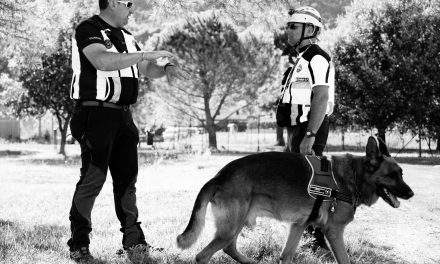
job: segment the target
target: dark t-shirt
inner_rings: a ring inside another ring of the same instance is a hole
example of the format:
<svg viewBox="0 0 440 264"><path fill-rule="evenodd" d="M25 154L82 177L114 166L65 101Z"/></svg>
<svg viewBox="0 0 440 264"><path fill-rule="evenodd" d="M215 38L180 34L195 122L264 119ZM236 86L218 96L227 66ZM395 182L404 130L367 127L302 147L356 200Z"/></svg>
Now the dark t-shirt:
<svg viewBox="0 0 440 264"><path fill-rule="evenodd" d="M98 16L96 15L80 23L76 28L75 37L78 47L81 71L79 83L80 90L79 94L82 101L87 100L96 100L97 89L96 89L97 71L84 54L82 50L90 44L99 43L107 47L109 47L102 35L101 30L106 30L106 34L114 46L120 53L127 52L127 49L122 31L131 35L128 31L122 28L115 28L108 24ZM121 93L117 104L126 105L136 103L138 92L138 79L129 77L120 77L121 89ZM139 46L135 44L137 50L140 50ZM114 83L110 82L110 86L114 85ZM109 99L113 96L110 93ZM113 92L110 88L110 92Z"/></svg>

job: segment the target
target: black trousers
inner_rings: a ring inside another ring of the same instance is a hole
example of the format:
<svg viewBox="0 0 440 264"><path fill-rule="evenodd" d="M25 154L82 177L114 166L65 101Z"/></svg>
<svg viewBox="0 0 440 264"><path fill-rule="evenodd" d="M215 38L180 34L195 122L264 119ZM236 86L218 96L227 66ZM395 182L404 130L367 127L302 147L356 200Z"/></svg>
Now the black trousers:
<svg viewBox="0 0 440 264"><path fill-rule="evenodd" d="M308 122L299 124L293 127L287 127L288 137L288 142L284 152L293 152L300 153L300 145L305 135L308 126ZM312 148L317 156L322 156L327 142L329 130L329 122L327 114L316 134L314 144ZM320 228L315 228L310 224L306 229L306 233L313 234L315 238L315 242L322 247L326 247L324 236Z"/></svg>
<svg viewBox="0 0 440 264"><path fill-rule="evenodd" d="M292 127L287 127L287 135L288 133L287 144L284 152L291 152L300 153L300 145L304 137L307 130L308 122L305 122ZM329 120L327 114L324 118L322 123L316 134L314 144L312 148L317 156L322 156L327 142L329 130Z"/></svg>
<svg viewBox="0 0 440 264"><path fill-rule="evenodd" d="M145 243L145 237L138 221L138 210L136 204L136 191L135 184L137 179L138 167L137 147L139 140L139 132L132 119L130 109L115 109L102 107L84 106L76 106L70 125L72 136L80 143L82 167L81 174L74 193L69 218L71 222L71 237L67 243L72 251L90 244L89 235L92 229L91 214L95 200L103 186L109 168L113 181L113 189L116 214L120 222L123 235L122 241L124 248L141 243Z"/></svg>

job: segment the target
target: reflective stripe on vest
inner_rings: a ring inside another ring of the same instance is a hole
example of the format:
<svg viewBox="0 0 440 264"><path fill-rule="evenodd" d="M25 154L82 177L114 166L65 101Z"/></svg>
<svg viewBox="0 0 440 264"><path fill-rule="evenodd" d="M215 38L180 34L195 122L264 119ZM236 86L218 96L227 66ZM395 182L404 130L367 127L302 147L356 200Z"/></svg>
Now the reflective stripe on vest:
<svg viewBox="0 0 440 264"><path fill-rule="evenodd" d="M291 112L290 117L292 126L308 121L308 115L310 111L311 103L312 87L316 77L313 73L310 67L310 62L306 60L301 56L305 53L304 52L299 55L297 60L289 73L285 83L282 89L282 103L291 104ZM333 63L330 61L327 68L326 85L330 86L328 91L329 97L326 112L327 115L331 115L333 111L335 92L334 82L335 72Z"/></svg>
<svg viewBox="0 0 440 264"><path fill-rule="evenodd" d="M70 97L73 99L79 99L79 78L81 71L80 62L80 58L77 43L75 38L73 36L72 41L72 65L73 73L71 87Z"/></svg>
<svg viewBox="0 0 440 264"><path fill-rule="evenodd" d="M134 78L139 78L139 73L137 63L131 66L120 70L110 71L106 71L96 70L97 79L96 80L96 98L94 99L116 103L119 101L122 88L121 77ZM81 69L79 52L75 38L73 36L72 43L72 64L73 74L71 86L71 93L70 95L72 99L79 99L79 80L81 73ZM133 53L137 52L134 36L127 34L122 30L123 36L128 53ZM109 41L111 42L104 30L100 30L104 41ZM110 52L119 53L114 44L112 43L111 47L107 50ZM108 97L112 95L111 99Z"/></svg>

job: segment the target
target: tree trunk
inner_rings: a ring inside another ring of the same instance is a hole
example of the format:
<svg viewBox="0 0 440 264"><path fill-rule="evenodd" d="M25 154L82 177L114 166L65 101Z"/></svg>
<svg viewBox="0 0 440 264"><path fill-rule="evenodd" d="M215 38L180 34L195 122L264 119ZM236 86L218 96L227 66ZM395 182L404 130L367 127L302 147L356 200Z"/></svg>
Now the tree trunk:
<svg viewBox="0 0 440 264"><path fill-rule="evenodd" d="M38 139L41 140L42 136L42 123L41 125L42 120L41 122L42 117L40 115L38 118Z"/></svg>
<svg viewBox="0 0 440 264"><path fill-rule="evenodd" d="M342 150L345 151L345 129L342 129L341 132L342 147Z"/></svg>
<svg viewBox="0 0 440 264"><path fill-rule="evenodd" d="M209 147L211 149L217 149L216 131L214 125L215 124L212 124L207 126L208 133Z"/></svg>
<svg viewBox="0 0 440 264"><path fill-rule="evenodd" d="M66 143L67 135L69 124L71 117L71 115L69 115L65 118L61 117L57 115L58 122L61 135L60 145L59 154L62 154L65 158L66 156L65 147Z"/></svg>
<svg viewBox="0 0 440 264"><path fill-rule="evenodd" d="M420 122L418 128L419 144L419 158L423 157L422 156L422 133Z"/></svg>
<svg viewBox="0 0 440 264"><path fill-rule="evenodd" d="M205 92L204 99L206 123L206 128L208 132L208 140L209 148L217 150L217 146L216 133L215 125L213 117L212 118L209 102L211 97L210 96L207 92ZM206 91L208 91L209 86L208 85Z"/></svg>
<svg viewBox="0 0 440 264"><path fill-rule="evenodd" d="M69 122L65 122L63 125L63 130L61 130L61 138L60 147L60 151L59 153L66 157L66 147L67 131Z"/></svg>
<svg viewBox="0 0 440 264"><path fill-rule="evenodd" d="M378 135L377 133L378 138L382 139L385 144L386 142L385 137L385 133L386 129L384 128L378 128Z"/></svg>
<svg viewBox="0 0 440 264"><path fill-rule="evenodd" d="M276 146L285 146L285 140L283 135L284 129L283 127L276 126Z"/></svg>
<svg viewBox="0 0 440 264"><path fill-rule="evenodd" d="M209 115L207 113L206 118L207 122L206 123L206 127L208 134L208 147L211 149L215 149L216 151L217 147L216 132L214 121L213 118Z"/></svg>
<svg viewBox="0 0 440 264"><path fill-rule="evenodd" d="M437 135L437 143L436 152L440 152L440 131Z"/></svg>

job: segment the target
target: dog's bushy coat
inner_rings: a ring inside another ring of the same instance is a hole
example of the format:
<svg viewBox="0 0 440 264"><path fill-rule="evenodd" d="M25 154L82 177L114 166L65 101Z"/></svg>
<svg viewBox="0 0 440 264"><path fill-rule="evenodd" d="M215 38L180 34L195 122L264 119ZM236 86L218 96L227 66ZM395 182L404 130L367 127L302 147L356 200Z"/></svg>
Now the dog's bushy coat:
<svg viewBox="0 0 440 264"><path fill-rule="evenodd" d="M256 217L267 216L283 221L291 223L289 236L280 258L280 263L290 263L303 231L308 224L308 220L315 200L307 194L307 186L312 172L304 156L300 154L279 152L267 152L247 156L233 161L220 170L217 175L204 185L196 198L190 220L184 232L177 237L177 243L180 248L185 249L189 247L196 241L204 226L207 204L211 203L217 230L214 239L196 257L197 263L207 263L214 253L222 249L234 259L241 263L255 263L250 259L244 256L236 249L236 239L244 225L255 225ZM375 138L370 137L367 145L365 158L351 155L332 157L333 172L341 191L351 194L353 202L357 201L361 204L370 205L377 201L380 196L392 206L397 207L398 202L395 196L405 199L409 198L414 194L402 178L402 170L390 156L386 146ZM324 202L320 208L318 216L312 223L321 227L339 264L349 263L343 240L343 232L345 227L354 217L354 205L338 200L334 213L330 212L331 202Z"/></svg>

